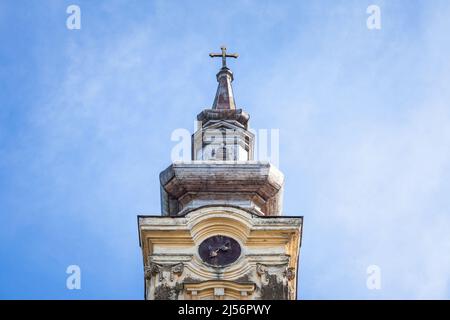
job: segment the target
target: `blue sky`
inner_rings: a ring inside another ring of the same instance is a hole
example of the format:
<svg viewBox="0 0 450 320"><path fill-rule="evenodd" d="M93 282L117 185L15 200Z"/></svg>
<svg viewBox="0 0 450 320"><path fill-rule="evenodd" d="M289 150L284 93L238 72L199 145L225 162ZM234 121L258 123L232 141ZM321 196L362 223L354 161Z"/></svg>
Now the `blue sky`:
<svg viewBox="0 0 450 320"><path fill-rule="evenodd" d="M450 298L450 37L450 3L444 0L296 1L4 1L0 2L0 264L0 298L113 299L143 299L142 260L138 240L136 215L160 213L158 174L170 164L170 154L175 143L169 138L176 128L192 129L196 114L212 104L216 87L215 77L220 61L212 61L207 55L224 44L241 56L230 64L235 76L234 89L237 105L250 113L253 129L280 129L280 167L285 176L284 214L305 216L300 265L299 297L305 299L324 298L388 298ZM82 290L66 290L66 267L72 264L82 267ZM66 7L74 3L81 7L82 30L66 29ZM366 8L373 3L381 7L382 30L368 30ZM367 266L380 266L382 290L367 290Z"/></svg>

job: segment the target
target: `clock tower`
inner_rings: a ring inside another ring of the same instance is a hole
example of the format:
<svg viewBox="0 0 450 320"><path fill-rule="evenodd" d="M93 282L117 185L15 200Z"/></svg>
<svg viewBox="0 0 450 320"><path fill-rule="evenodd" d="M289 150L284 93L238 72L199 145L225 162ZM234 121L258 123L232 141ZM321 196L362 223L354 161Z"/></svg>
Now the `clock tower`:
<svg viewBox="0 0 450 320"><path fill-rule="evenodd" d="M229 54L223 46L221 52L209 56L222 58L222 67L217 74L218 87L212 107L197 114L198 130L192 135L192 160L188 162L174 162L160 174L162 216L138 216L139 238L143 256L146 299L192 300L203 299L237 299L241 300L282 299L296 299L299 253L302 231L302 216L282 216L282 199L284 176L278 169L268 162L254 160L254 136L248 129L249 115L241 109L237 109L232 89L233 74L226 64L226 58L237 58L238 54Z"/></svg>

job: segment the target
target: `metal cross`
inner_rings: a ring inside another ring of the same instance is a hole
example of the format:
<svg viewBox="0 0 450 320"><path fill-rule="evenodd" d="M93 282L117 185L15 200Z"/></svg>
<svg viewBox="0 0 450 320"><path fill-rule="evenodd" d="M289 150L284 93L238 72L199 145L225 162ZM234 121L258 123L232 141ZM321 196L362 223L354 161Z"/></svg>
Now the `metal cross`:
<svg viewBox="0 0 450 320"><path fill-rule="evenodd" d="M234 53L235 54L227 54L226 52L227 48L224 46L222 46L221 49L222 52L220 53L211 53L208 55L212 58L217 57L222 57L222 68L226 68L226 59L227 57L238 58L238 54Z"/></svg>

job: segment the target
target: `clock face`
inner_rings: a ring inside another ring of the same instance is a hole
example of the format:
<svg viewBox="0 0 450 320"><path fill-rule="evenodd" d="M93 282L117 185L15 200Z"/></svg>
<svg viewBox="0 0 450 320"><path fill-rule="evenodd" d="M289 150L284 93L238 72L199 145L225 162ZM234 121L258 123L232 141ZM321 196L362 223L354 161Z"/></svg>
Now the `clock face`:
<svg viewBox="0 0 450 320"><path fill-rule="evenodd" d="M200 244L199 249L199 254L203 261L209 264L216 266L224 266L232 263L236 261L239 257L241 253L241 247L237 241L229 237L221 235L217 235L206 239Z"/></svg>

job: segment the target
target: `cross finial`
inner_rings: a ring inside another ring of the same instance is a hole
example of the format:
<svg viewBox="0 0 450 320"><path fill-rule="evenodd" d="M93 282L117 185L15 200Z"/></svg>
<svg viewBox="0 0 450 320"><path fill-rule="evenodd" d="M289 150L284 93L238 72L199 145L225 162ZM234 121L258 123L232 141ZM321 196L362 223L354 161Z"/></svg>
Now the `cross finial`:
<svg viewBox="0 0 450 320"><path fill-rule="evenodd" d="M226 59L227 57L238 58L238 54L234 53L235 54L227 54L227 50L226 46L221 46L221 53L211 53L208 55L212 58L217 57L222 57L222 68L227 68L226 63Z"/></svg>

